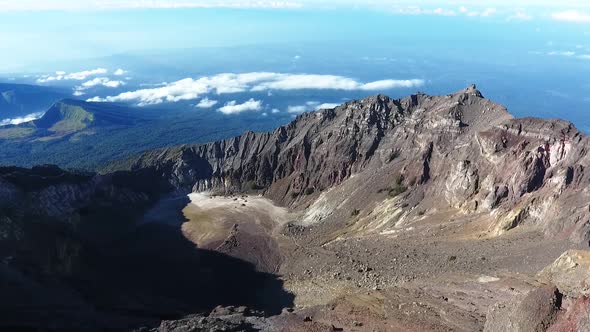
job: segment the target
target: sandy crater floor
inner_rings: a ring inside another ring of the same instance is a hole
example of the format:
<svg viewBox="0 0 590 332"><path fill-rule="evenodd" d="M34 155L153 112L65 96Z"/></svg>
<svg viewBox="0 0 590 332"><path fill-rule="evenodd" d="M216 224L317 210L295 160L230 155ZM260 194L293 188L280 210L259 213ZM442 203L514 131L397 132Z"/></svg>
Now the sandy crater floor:
<svg viewBox="0 0 590 332"><path fill-rule="evenodd" d="M284 287L295 296L296 310L271 319L288 331L321 331L334 325L347 331L477 331L483 329L487 308L493 304L527 292L538 284L535 275L573 245L567 242L543 239L541 234L527 230L517 231L494 239L478 239L470 236L474 223L468 220L455 222L451 225L444 220L427 219L397 234L379 233L339 237L337 241L316 241L319 238L333 239L335 230L309 228L299 233L287 231L289 225L301 221L303 216L276 205L271 201L260 196L215 196L205 193L194 193L189 196L191 201L182 211L187 220L181 225L184 235L201 248L217 250L250 262L262 271L279 274L285 283ZM307 321L304 317L313 317L312 322Z"/></svg>

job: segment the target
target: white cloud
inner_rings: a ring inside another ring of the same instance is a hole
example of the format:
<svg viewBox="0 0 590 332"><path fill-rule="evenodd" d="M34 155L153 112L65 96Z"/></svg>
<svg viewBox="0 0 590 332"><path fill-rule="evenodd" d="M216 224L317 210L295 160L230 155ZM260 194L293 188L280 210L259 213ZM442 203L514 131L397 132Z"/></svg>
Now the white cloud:
<svg viewBox="0 0 590 332"><path fill-rule="evenodd" d="M80 85L75 87L73 95L78 97L86 94L84 91L90 89L94 87L101 86L109 88L117 88L125 85L125 82L116 80L112 80L106 77L98 77L91 80L85 82Z"/></svg>
<svg viewBox="0 0 590 332"><path fill-rule="evenodd" d="M332 109L338 106L340 106L340 104L336 103L324 103L317 106L317 109Z"/></svg>
<svg viewBox="0 0 590 332"><path fill-rule="evenodd" d="M0 126L13 125L17 125L23 123L32 121L41 118L44 114L44 112L37 112L39 113L34 113L21 117L0 120Z"/></svg>
<svg viewBox="0 0 590 332"><path fill-rule="evenodd" d="M215 100L211 100L207 98L203 98L196 106L198 108L210 108L214 106L219 102Z"/></svg>
<svg viewBox="0 0 590 332"><path fill-rule="evenodd" d="M225 94L248 92L258 92L274 90L300 90L304 89L325 90L342 90L349 91L353 90L366 91L385 90L397 88L412 88L424 85L424 80L417 79L407 80L383 80L366 83L359 82L350 78L332 75L287 74L268 72L252 72L239 74L229 73L220 74L213 76L208 76L197 79L188 78L167 84L161 87L149 88L133 91L125 92L115 96L110 96L103 98L96 97L92 100L115 102L134 102L141 106L169 102L174 102L197 99L210 93Z"/></svg>
<svg viewBox="0 0 590 332"><path fill-rule="evenodd" d="M287 108L287 112L293 114L300 114L305 112L314 111L322 109L332 109L342 104L337 103L321 103L314 101L309 101L304 104L305 105L300 105L290 106Z"/></svg>
<svg viewBox="0 0 590 332"><path fill-rule="evenodd" d="M307 111L309 111L309 109L307 106L303 105L298 105L300 106L288 106L287 112L293 114L298 114L303 113Z"/></svg>
<svg viewBox="0 0 590 332"><path fill-rule="evenodd" d="M299 90L306 89L329 90L383 90L404 87L408 88L413 87L422 86L425 81L416 79L410 80L384 80L367 83L361 83L353 79L345 77L332 75L285 74L275 74L273 78L255 85L251 90L254 91L277 90Z"/></svg>
<svg viewBox="0 0 590 332"><path fill-rule="evenodd" d="M410 80L384 80L372 82L364 84L360 87L360 90L370 91L375 90L386 90L396 88L413 88L422 86L425 84L424 80L418 79L412 79Z"/></svg>
<svg viewBox="0 0 590 332"><path fill-rule="evenodd" d="M280 110L275 108L271 110L271 113L275 114L280 112Z"/></svg>
<svg viewBox="0 0 590 332"><path fill-rule="evenodd" d="M555 20L568 22L581 23L590 23L590 14L574 10L569 10L567 11L556 12L551 15L551 17Z"/></svg>
<svg viewBox="0 0 590 332"><path fill-rule="evenodd" d="M112 88L117 88L125 84L126 83L122 81L112 80L106 77L97 77L92 80L82 83L82 87L87 89L90 88L97 86L102 86Z"/></svg>
<svg viewBox="0 0 590 332"><path fill-rule="evenodd" d="M590 54L582 54L584 55L579 55L578 58L588 60L590 60Z"/></svg>
<svg viewBox="0 0 590 332"><path fill-rule="evenodd" d="M87 70L79 72L70 73L68 74L62 71L58 71L53 75L44 75L37 79L37 83L46 83L54 81L71 80L78 80L80 81L85 80L89 77L94 76L107 74L108 72L105 68L98 68L97 69Z"/></svg>
<svg viewBox="0 0 590 332"><path fill-rule="evenodd" d="M64 76L64 79L69 80L84 80L88 78L89 77L97 75L103 75L108 73L107 69L101 68L96 68L98 69L89 70L78 72L71 73Z"/></svg>
<svg viewBox="0 0 590 332"><path fill-rule="evenodd" d="M222 107L217 110L220 112L226 114L236 114L248 111L258 111L262 110L262 102L252 98L247 101L241 104L237 104L235 100L227 103Z"/></svg>
<svg viewBox="0 0 590 332"><path fill-rule="evenodd" d="M116 70L113 74L113 75L118 76L122 76L126 74L128 72L120 68Z"/></svg>

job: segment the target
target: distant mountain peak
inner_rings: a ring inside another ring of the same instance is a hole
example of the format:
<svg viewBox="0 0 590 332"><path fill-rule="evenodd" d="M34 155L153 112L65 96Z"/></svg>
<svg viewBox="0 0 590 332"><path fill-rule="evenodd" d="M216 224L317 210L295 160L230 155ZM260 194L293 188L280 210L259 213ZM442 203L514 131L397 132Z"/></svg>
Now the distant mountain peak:
<svg viewBox="0 0 590 332"><path fill-rule="evenodd" d="M64 134L70 132L78 131L88 127L96 119L93 113L78 105L73 105L66 100L63 100L56 103L38 120L33 121L38 128L46 129L52 132Z"/></svg>

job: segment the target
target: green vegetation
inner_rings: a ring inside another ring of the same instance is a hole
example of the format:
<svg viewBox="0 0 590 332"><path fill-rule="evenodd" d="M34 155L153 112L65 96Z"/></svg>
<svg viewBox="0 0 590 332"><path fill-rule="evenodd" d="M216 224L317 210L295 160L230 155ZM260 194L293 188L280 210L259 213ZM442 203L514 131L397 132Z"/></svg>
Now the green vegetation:
<svg viewBox="0 0 590 332"><path fill-rule="evenodd" d="M39 164L55 164L62 167L89 170L97 170L114 161L126 159L143 151L185 144L201 144L240 135L247 130L258 131L269 131L287 122L291 118L262 117L256 113L233 116L228 116L212 111L173 111L145 108L140 109L124 107L107 103L87 103L80 101L67 100L62 102L68 107L57 107L43 118L30 123L0 128L0 165L29 167ZM53 127L60 132L48 131ZM55 127L61 121L65 121Z"/></svg>
<svg viewBox="0 0 590 332"><path fill-rule="evenodd" d="M13 139L24 138L30 136L35 132L35 128L17 127L5 127L5 129L1 127L0 128L0 140L5 139Z"/></svg>
<svg viewBox="0 0 590 332"><path fill-rule="evenodd" d="M55 123L47 130L58 134L63 134L82 130L88 127L94 120L94 114L89 112L80 106L71 105L61 102L55 105L44 117L51 116L50 112L56 112L60 120Z"/></svg>

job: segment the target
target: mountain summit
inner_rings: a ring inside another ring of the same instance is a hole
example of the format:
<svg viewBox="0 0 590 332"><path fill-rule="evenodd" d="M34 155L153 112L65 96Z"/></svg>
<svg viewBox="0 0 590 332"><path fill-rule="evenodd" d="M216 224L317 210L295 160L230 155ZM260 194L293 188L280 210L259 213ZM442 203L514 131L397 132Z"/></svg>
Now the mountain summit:
<svg viewBox="0 0 590 332"><path fill-rule="evenodd" d="M583 207L573 211L567 208L573 201L581 203L590 199L582 189L590 175L584 171L590 162L585 152L589 147L588 137L582 134L571 124L558 120L516 119L507 112L506 108L487 99L473 85L456 93L443 96L413 95L399 100L380 95L346 103L338 107L301 115L289 124L269 133L247 133L235 138L202 145L190 145L153 151L111 166L111 170L129 170L154 169L175 187L185 191L241 192L253 183L268 197L279 203L296 209L318 203L318 198L331 203L323 207L321 215L309 215L307 220L320 220L326 224L343 220L343 216L357 209L367 213L380 207L385 194L398 185L408 190L402 196L415 202L409 205L399 199L400 214L375 231L387 231L401 219L408 225L420 219L423 214L448 209L492 219L481 235L496 236L524 224L537 228L550 237L568 237L580 243L590 241L590 230L586 222L590 217L587 209Z"/></svg>

